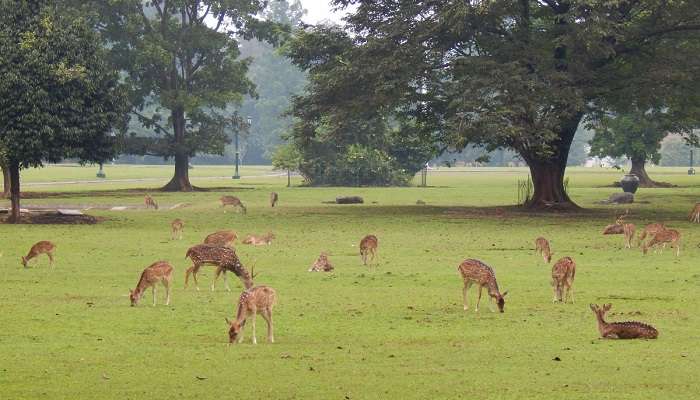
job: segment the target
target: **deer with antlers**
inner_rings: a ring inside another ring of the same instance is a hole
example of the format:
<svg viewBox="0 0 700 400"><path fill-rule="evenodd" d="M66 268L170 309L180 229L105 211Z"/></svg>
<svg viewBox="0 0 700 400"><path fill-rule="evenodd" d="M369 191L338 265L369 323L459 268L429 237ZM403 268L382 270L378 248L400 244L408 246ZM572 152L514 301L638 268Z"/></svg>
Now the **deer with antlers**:
<svg viewBox="0 0 700 400"><path fill-rule="evenodd" d="M245 206L239 198L234 196L222 196L220 199L222 209L223 208L229 205L235 208L240 209L245 215L247 212L247 210Z"/></svg>
<svg viewBox="0 0 700 400"><path fill-rule="evenodd" d="M245 288L247 289L253 286L253 279L256 275L251 275L245 268L232 248L205 244L201 244L191 247L186 254L186 258L190 258L194 265L186 270L185 283L187 289L190 273L194 280L196 289L199 290L197 278L197 274L200 268L205 265L212 265L217 267L216 274L211 285L212 292L219 275L223 273L226 290L230 291L226 274L226 271L230 271L240 278Z"/></svg>
<svg viewBox="0 0 700 400"><path fill-rule="evenodd" d="M312 266L307 272L329 272L334 269L328 258L328 255L324 252L322 252Z"/></svg>
<svg viewBox="0 0 700 400"><path fill-rule="evenodd" d="M130 296L131 306L135 306L137 305L145 290L150 287L152 290L153 302L153 306L156 306L156 285L161 282L166 289L166 305L170 305L172 276L173 268L171 264L166 261L157 261L145 269L143 271L135 289L130 291Z"/></svg>
<svg viewBox="0 0 700 400"><path fill-rule="evenodd" d="M55 264L54 254L55 252L56 246L53 242L49 241L39 241L32 246L29 251L27 255L21 257L21 262L26 269L30 260L39 256L42 254L46 254L49 259L51 269L54 268Z"/></svg>
<svg viewBox="0 0 700 400"><path fill-rule="evenodd" d="M181 240L184 228L184 221L178 218L178 219L173 220L171 223L171 239L174 240L177 238Z"/></svg>
<svg viewBox="0 0 700 400"><path fill-rule="evenodd" d="M630 214L628 208L623 215L618 216L614 224L609 225L603 230L603 235L618 234L624 234L625 242L625 248L632 248L632 240L633 240L636 227L634 224L625 222L625 218Z"/></svg>
<svg viewBox="0 0 700 400"><path fill-rule="evenodd" d="M666 230L658 231L652 238L652 239L642 245L643 254L646 254L649 248L655 247L655 252L659 245L662 245L660 252L662 253L667 244L669 244L671 248L676 247L676 257L678 257L680 253L680 246L681 236L680 232L674 229L664 229Z"/></svg>
<svg viewBox="0 0 700 400"><path fill-rule="evenodd" d="M234 343L241 343L243 339L242 331L249 317L252 321L252 343L257 345L255 319L259 313L267 323L267 341L274 344L272 311L276 301L276 294L275 290L267 286L257 286L245 290L240 296L237 309L236 319L232 321L226 318L226 321L229 327L229 344Z"/></svg>
<svg viewBox="0 0 700 400"><path fill-rule="evenodd" d="M270 195L270 204L273 209L277 204L279 200L279 198L278 193L274 192L271 192Z"/></svg>
<svg viewBox="0 0 700 400"><path fill-rule="evenodd" d="M554 293L553 302L566 302L570 296L572 304L576 301L574 299L573 282L575 277L576 267L576 263L572 258L567 256L560 259L556 262L552 268L552 285Z"/></svg>
<svg viewBox="0 0 700 400"><path fill-rule="evenodd" d="M366 236L361 240L360 245L360 255L364 265L368 264L367 260L369 255L371 256L370 263L374 260L378 247L378 238L374 235L370 235L372 234Z"/></svg>
<svg viewBox="0 0 700 400"><path fill-rule="evenodd" d="M658 333L657 329L650 325L638 321L616 322L609 323L604 320L604 316L611 309L611 304L605 304L602 308L595 304L590 304L590 308L596 315L598 324L598 328L601 338L610 339L654 339L658 338Z"/></svg>
<svg viewBox="0 0 700 400"><path fill-rule="evenodd" d="M216 245L220 246L231 247L237 238L238 237L236 232L232 230L221 230L208 235L204 240L204 244Z"/></svg>
<svg viewBox="0 0 700 400"><path fill-rule="evenodd" d="M152 208L156 210L159 208L157 203L153 197L148 194L145 194L144 198L144 202L146 207L146 209Z"/></svg>
<svg viewBox="0 0 700 400"><path fill-rule="evenodd" d="M268 232L267 234L258 236L256 235L249 235L241 242L244 244L248 244L256 246L267 245L271 244L273 239L275 239L274 233Z"/></svg>
<svg viewBox="0 0 700 400"><path fill-rule="evenodd" d="M467 259L458 266L458 270L462 277L464 283L463 294L463 301L464 311L468 310L467 293L468 289L475 283L479 286L478 297L475 312L478 312L483 287L486 287L489 296L497 305L500 312L503 313L505 303L504 298L508 292L500 293L499 289L493 269L481 261L474 259Z"/></svg>
<svg viewBox="0 0 700 400"><path fill-rule="evenodd" d="M700 203L696 203L694 207L688 216L690 222L699 223L700 223Z"/></svg>
<svg viewBox="0 0 700 400"><path fill-rule="evenodd" d="M538 237L535 241L535 247L536 254L540 254L543 258L546 263L551 263L552 254L549 243L546 238L542 237Z"/></svg>

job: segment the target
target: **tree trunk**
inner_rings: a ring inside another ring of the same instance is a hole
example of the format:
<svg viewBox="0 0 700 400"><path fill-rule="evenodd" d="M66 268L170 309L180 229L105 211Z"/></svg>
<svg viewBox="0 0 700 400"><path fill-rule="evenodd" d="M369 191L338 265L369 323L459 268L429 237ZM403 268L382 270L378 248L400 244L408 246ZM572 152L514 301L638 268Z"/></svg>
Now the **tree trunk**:
<svg viewBox="0 0 700 400"><path fill-rule="evenodd" d="M189 157L185 148L185 117L183 109L177 109L172 112L175 146L175 172L173 178L161 189L164 191L193 191L194 189L189 180Z"/></svg>
<svg viewBox="0 0 700 400"><path fill-rule="evenodd" d="M10 176L10 172L8 166L4 164L3 163L0 167L2 169L3 175L3 181L4 187L3 194L3 198L9 198L10 194L11 180Z"/></svg>
<svg viewBox="0 0 700 400"><path fill-rule="evenodd" d="M9 162L10 187L11 209L11 213L8 219L8 223L19 223L21 218L20 213L20 172L19 163L15 162Z"/></svg>
<svg viewBox="0 0 700 400"><path fill-rule="evenodd" d="M636 175L639 179L639 186L648 188L670 186L670 184L661 182L657 182L651 179L648 175L645 169L646 158L632 158L631 161L632 165L629 173Z"/></svg>

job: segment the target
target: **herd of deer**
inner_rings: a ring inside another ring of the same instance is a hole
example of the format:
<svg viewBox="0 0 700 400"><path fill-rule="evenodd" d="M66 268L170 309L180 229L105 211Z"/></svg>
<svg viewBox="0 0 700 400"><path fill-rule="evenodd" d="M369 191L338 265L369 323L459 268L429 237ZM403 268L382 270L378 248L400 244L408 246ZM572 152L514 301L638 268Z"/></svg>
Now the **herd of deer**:
<svg viewBox="0 0 700 400"><path fill-rule="evenodd" d="M211 265L217 267L211 286L213 292L218 277L223 273L226 290L231 291L225 272L232 272L241 280L245 289L239 297L235 320L226 319L229 330L229 343L242 342L242 330L249 318L252 322L252 342L256 344L255 318L259 313L267 323L267 340L274 343L272 312L277 296L274 289L264 285L254 286L254 266L249 273L236 254L233 244L238 237L235 231L223 230L208 235L202 243L188 248L186 255L194 264L185 271L185 289L192 275L198 291L197 274L202 266ZM466 259L457 268L463 280L463 308L468 311L467 291L475 282L479 288L475 311L478 311L483 289L487 289L488 296L497 305L499 312L504 313L506 291L501 294L493 269L480 260ZM604 338L619 339L645 338L652 339L658 338L658 331L652 326L636 321L607 323L604 319L605 313L610 310L611 304L600 306L591 304L590 308L596 315L600 335ZM135 306L148 288L152 289L153 305L156 306L156 286L161 283L166 289L166 305L170 304L174 268L169 262L160 260L144 269L135 288L129 294L131 305ZM554 263L551 271L553 295L553 302L575 302L573 286L576 270L576 262L568 255ZM676 230L666 228L663 223L648 224L640 233L638 240L645 254L649 248L670 245L675 248L678 257L680 249L680 233ZM603 234L624 234L626 247L631 248L635 230L634 224L624 222L628 212L617 218L615 224L606 227ZM26 268L29 261L42 254L47 254L53 269L56 245L49 241L40 241L32 246L28 254L20 259ZM374 235L367 235L360 241L360 255L364 265L374 260L378 246L378 238ZM543 257L545 263L551 262L553 252L547 239L539 236L535 241L535 251ZM327 254L322 252L309 271L328 272L333 270ZM271 232L262 236L249 235L242 243L255 245L270 244L275 235ZM229 205L240 208L244 214L247 210L239 198L225 195L221 200L222 207ZM171 222L172 239L181 238L185 224L180 218ZM700 203L697 203L689 216L691 222L700 223ZM158 205L151 196L145 195L146 208L158 209ZM271 208L275 206L280 198L273 192L270 197ZM652 237L644 244L646 236Z"/></svg>

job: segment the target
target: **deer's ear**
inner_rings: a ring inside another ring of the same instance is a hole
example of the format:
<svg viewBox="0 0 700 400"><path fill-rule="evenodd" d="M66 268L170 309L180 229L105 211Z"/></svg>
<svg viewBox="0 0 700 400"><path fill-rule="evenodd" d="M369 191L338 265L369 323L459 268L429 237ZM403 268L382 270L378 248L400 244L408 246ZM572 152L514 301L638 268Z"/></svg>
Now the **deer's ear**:
<svg viewBox="0 0 700 400"><path fill-rule="evenodd" d="M505 297L509 292L510 291L505 291L502 295L502 297Z"/></svg>
<svg viewBox="0 0 700 400"><path fill-rule="evenodd" d="M596 312L597 310L597 305L591 304L589 304L590 307L592 311Z"/></svg>
<svg viewBox="0 0 700 400"><path fill-rule="evenodd" d="M603 309L604 311L608 311L610 310L612 305L610 303L603 305Z"/></svg>
<svg viewBox="0 0 700 400"><path fill-rule="evenodd" d="M230 325L228 326L232 325L232 321L230 321L228 317L225 317L225 322L226 320L227 325Z"/></svg>

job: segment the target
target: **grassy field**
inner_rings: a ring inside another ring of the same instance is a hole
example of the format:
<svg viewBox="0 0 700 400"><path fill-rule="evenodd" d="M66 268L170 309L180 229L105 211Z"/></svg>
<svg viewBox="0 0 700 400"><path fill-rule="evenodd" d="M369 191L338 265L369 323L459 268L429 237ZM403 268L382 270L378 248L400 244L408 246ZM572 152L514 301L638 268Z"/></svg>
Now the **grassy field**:
<svg viewBox="0 0 700 400"><path fill-rule="evenodd" d="M594 204L620 189L606 187L622 175L616 171L570 168L570 194L586 211L573 215L529 215L509 206L517 200L516 181L527 177L526 169L455 169L431 171L428 188L286 188L286 177L272 176L266 168L244 168L242 181L225 180L232 168L195 166L192 182L211 191L179 194L154 192L170 175L169 167L107 166L108 181L94 184L95 167L55 167L23 172L28 205L138 205L149 188L161 205L161 211L88 211L108 220L93 226L0 225L0 399L141 399L145 398L404 399L506 398L511 399L619 399L698 398L700 369L699 262L700 225L690 225L685 216L700 196L700 177L685 176L685 169L651 168L652 177L679 185L670 189L640 189L628 219L638 225L661 220L683 232L681 258L670 253L643 256L639 249L624 250L622 236L601 236L601 231L624 207ZM276 344L264 343L264 320L258 318L258 346L251 345L249 326L244 344L228 347L225 317L233 317L241 285L231 278L232 292L207 290L214 269L206 266L200 276L201 291L184 290L185 251L212 231L229 228L243 234L273 231L278 237L270 247L235 246L243 262L259 271L256 283L274 286L280 299L274 313ZM480 312L463 311L457 265L465 258L479 258L494 267L502 290L509 290L504 314L491 313L483 301ZM532 250L535 237L548 236L557 258L568 255L577 260L576 304L551 304L550 269ZM171 260L176 270L172 305L162 306L164 291L160 290L158 307L151 307L149 292L138 307L129 307L128 293L146 266L159 259ZM660 329L658 341L599 341L595 318L588 303L613 303L608 320L642 319ZM57 242L57 267L51 271L45 258L23 270L19 259L35 241L48 239ZM378 266L373 272L361 265L357 245L367 232L380 238ZM223 194L237 194L248 206L248 215L220 209L216 200ZM327 251L336 270L329 274L305 272L321 251ZM344 194L364 195L365 205L342 206L322 203ZM186 221L183 241L169 241L169 222L176 217ZM270 190L280 193L280 206L271 210L267 203ZM189 202L191 207L169 211L168 205Z"/></svg>

